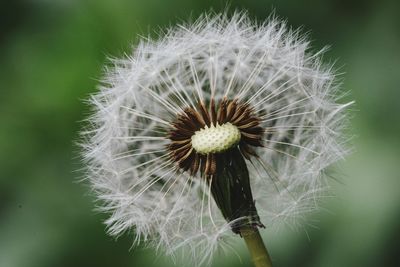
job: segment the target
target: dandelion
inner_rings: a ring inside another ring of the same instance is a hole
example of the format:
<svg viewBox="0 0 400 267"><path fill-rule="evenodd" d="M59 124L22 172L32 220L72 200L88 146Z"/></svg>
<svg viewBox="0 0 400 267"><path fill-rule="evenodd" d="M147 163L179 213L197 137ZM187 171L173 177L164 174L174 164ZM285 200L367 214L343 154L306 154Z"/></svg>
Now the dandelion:
<svg viewBox="0 0 400 267"><path fill-rule="evenodd" d="M284 22L272 17L262 24L253 23L245 13L236 13L229 18L226 14L208 16L204 15L192 24L184 24L169 30L158 40L142 39L132 53L123 59L114 59L98 92L89 99L95 113L89 118L90 128L84 132L83 152L87 165L87 176L101 203L99 209L110 214L106 224L111 235L117 236L129 231L135 231L135 243L143 242L170 255L176 255L177 251L189 252L194 265L210 264L210 255L218 248L230 248L230 237L239 236L244 238L257 266L270 266L270 259L259 234L259 229L281 223L298 224L304 215L316 209L318 199L328 190L324 170L346 154L342 132L346 122L345 108L350 104L339 104L338 84L331 66L325 66L320 62L324 50L311 54L308 40L297 31L289 30Z"/></svg>

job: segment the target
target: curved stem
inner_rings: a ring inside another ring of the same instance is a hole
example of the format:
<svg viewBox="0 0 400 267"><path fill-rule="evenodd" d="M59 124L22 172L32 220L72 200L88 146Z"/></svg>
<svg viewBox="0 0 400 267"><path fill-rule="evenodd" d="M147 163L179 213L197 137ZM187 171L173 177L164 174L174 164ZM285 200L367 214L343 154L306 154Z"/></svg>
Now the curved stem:
<svg viewBox="0 0 400 267"><path fill-rule="evenodd" d="M272 267L272 263L270 257L257 228L245 227L244 227L240 229L240 231L241 235L245 241L247 247L250 252L255 267Z"/></svg>

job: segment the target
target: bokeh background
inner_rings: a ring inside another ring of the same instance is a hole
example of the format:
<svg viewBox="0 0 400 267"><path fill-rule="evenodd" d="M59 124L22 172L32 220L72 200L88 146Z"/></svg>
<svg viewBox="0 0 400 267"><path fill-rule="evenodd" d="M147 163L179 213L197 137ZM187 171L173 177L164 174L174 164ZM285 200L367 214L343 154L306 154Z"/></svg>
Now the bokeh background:
<svg viewBox="0 0 400 267"><path fill-rule="evenodd" d="M233 1L189 0L0 0L0 267L127 266L173 266L170 259L157 255L149 249L131 247L133 237L128 235L115 240L105 234L104 215L94 212L93 198L85 184L76 182L82 175L75 142L89 108L82 102L95 88L107 56L120 56L129 51L140 35L155 35L157 29L198 16L202 11L246 8L253 17L262 20L273 10L293 27L303 26L310 35L316 50L329 43L333 46L326 56L326 61L335 61L343 74L343 89L350 91L349 99L356 100L350 133L353 137L354 153L337 168L341 182L333 182L337 197L324 200L324 209L309 218L310 225L298 230L286 228L264 232L275 266L351 266L400 266L400 30L399 1L350 1L316 0L294 1L251 0ZM239 243L237 251L240 256L217 254L214 266L252 266L244 246Z"/></svg>

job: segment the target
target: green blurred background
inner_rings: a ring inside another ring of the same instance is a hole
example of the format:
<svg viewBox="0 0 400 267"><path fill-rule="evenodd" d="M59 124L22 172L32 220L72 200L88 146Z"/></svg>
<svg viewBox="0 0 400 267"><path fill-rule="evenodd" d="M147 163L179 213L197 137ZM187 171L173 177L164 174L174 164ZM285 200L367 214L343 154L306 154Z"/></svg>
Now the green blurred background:
<svg viewBox="0 0 400 267"><path fill-rule="evenodd" d="M102 221L106 216L94 212L93 198L85 185L76 181L83 174L77 170L81 167L74 144L88 109L82 102L95 88L107 56L120 56L129 51L132 43L137 42L138 35L154 34L155 30L198 15L213 8L216 12L228 6L226 1L191 0L91 0L2 0L0 8L0 267L107 266L172 266L171 261L163 256L157 257L151 249L131 248L132 236L120 237L117 242L106 234ZM307 1L231 0L230 9L248 9L252 17L262 20L273 10L295 27L302 26L310 35L316 50L329 43L333 46L326 56L327 61L337 60L336 66L345 73L343 89L351 91L348 99L356 100L351 132L355 151L340 167L338 176L344 183L333 183L338 197L324 200L324 209L309 218L310 225L300 230L283 229L265 231L265 238L276 266L400 266L400 118L400 8L399 1ZM217 254L214 266L252 266L242 244L238 248L239 256Z"/></svg>

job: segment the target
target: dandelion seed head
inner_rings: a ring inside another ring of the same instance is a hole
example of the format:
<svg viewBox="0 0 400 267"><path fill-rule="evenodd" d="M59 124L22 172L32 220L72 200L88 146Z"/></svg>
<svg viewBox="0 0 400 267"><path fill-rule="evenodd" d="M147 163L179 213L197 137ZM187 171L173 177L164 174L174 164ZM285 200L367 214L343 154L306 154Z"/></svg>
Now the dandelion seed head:
<svg viewBox="0 0 400 267"><path fill-rule="evenodd" d="M88 121L89 127L83 134L83 156L87 166L87 176L100 201L99 209L111 215L105 222L111 235L117 236L129 231L135 231L135 242L145 241L149 245L170 255L176 255L177 251L184 251L187 258L193 259L194 265L208 264L217 247L227 248L232 235L241 224L248 224L257 227L283 224L298 225L304 216L318 208L318 199L326 194L328 188L324 171L346 155L346 138L343 134L347 122L346 109L349 104L340 104L339 84L336 80L332 66L322 64L323 50L311 54L309 42L298 30L289 29L284 22L272 17L262 24L255 24L243 13L236 13L230 17L225 14L204 15L191 24L183 24L170 29L156 40L142 39L129 56L122 59L113 59L97 92L88 100L94 110ZM249 208L242 214L226 211L215 197L215 188L224 186L218 174L233 172L238 165L245 166L250 178L248 186L239 185L251 193L239 196ZM231 168L224 167L233 160Z"/></svg>

